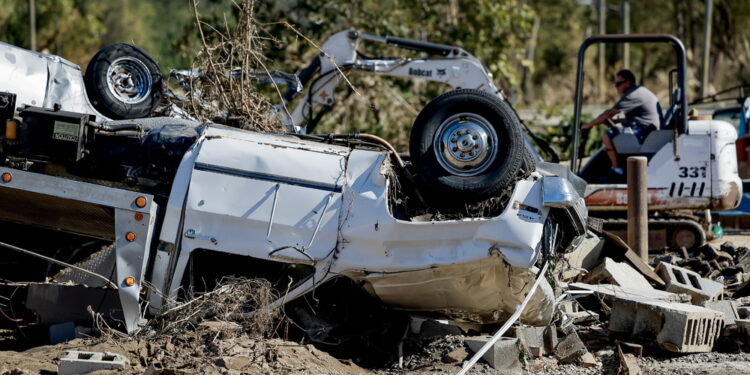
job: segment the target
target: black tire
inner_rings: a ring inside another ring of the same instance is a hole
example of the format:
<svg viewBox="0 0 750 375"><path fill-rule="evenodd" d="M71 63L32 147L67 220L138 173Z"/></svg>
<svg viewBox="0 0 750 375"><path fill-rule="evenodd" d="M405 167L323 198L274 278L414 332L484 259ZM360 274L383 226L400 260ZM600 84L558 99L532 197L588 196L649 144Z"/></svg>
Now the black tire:
<svg viewBox="0 0 750 375"><path fill-rule="evenodd" d="M93 56L87 67L84 79L88 98L94 107L104 115L112 119L130 119L148 117L160 102L162 95L162 75L157 62L141 49L133 45L120 43L106 47ZM131 77L126 79L113 79L117 77ZM117 75L117 72L130 73Z"/></svg>
<svg viewBox="0 0 750 375"><path fill-rule="evenodd" d="M439 96L426 105L415 120L410 137L410 154L412 162L422 183L422 194L434 204L440 206L453 206L481 201L496 195L513 182L528 155L523 139L520 122L509 104L492 95L482 91L471 89L460 89L451 91ZM452 145L455 140L461 143L470 132L460 133L473 128L479 129L480 137L483 130L486 134L487 141L483 142L472 134L474 141L469 140L468 146L489 151L487 155L472 156L474 151L467 151L467 157L481 157L481 163L475 160L471 166L457 165L464 162L462 150L466 148L468 143L454 144L465 148L452 147L453 153L449 152L445 145ZM491 140L493 131L496 139ZM471 124L479 124L475 128Z"/></svg>

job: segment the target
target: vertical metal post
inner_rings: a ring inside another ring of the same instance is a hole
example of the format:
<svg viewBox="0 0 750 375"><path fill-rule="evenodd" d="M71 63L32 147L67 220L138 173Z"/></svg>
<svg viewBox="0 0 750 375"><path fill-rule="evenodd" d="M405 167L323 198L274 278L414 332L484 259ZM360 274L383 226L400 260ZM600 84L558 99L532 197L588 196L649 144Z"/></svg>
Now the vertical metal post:
<svg viewBox="0 0 750 375"><path fill-rule="evenodd" d="M622 20L622 24L623 34L630 34L630 0L622 0L621 7ZM629 43L623 43L623 67L628 70L630 66L630 54Z"/></svg>
<svg viewBox="0 0 750 375"><path fill-rule="evenodd" d="M702 65L702 76L701 91L702 97L708 96L708 86L709 64L711 44L712 18L713 0L705 0L705 11L704 34Z"/></svg>
<svg viewBox="0 0 750 375"><path fill-rule="evenodd" d="M599 96L602 101L605 99L605 44L600 42L599 46L598 54ZM606 34L606 0L599 0L598 5L599 17L599 35L603 35Z"/></svg>
<svg viewBox="0 0 750 375"><path fill-rule="evenodd" d="M647 158L642 156L629 157L627 161L627 215L628 219L627 226L627 239L628 244L644 261L648 262L648 211L647 180Z"/></svg>
<svg viewBox="0 0 750 375"><path fill-rule="evenodd" d="M36 19L35 0L29 0L29 16L30 48L33 52L37 50L36 41Z"/></svg>

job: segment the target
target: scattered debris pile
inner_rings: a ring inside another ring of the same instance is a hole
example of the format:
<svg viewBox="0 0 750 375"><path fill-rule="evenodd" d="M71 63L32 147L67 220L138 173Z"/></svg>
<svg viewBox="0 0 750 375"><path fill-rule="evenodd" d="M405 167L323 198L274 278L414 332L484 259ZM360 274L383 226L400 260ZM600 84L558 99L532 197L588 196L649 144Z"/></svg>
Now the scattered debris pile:
<svg viewBox="0 0 750 375"><path fill-rule="evenodd" d="M744 268L750 259L750 249L726 243L718 247L707 245L690 252L652 254L648 262L641 261L618 237L590 233L570 252L564 253L549 276L554 282L558 298L554 319L546 325L532 326L518 323L486 353L468 373L538 374L659 373L676 369L675 373L690 373L703 361L722 361L739 373L750 370L749 355L741 352L750 350L750 297L745 295L750 275ZM411 316L404 324L402 338L393 346L386 362L374 364L365 352L354 356L351 351L331 350L332 337L322 346L298 323L285 316L282 310L269 307L276 296L268 282L261 280L231 279L223 282L214 290L175 307L152 321L135 336L129 337L100 325L100 338L78 339L44 349L34 347L36 366L25 353L0 355L0 371L9 367L18 374L57 370L50 365L77 368L97 365L86 361L117 362L121 373L138 374L331 373L344 374L457 373L488 340L497 326L439 319L435 316ZM373 328L360 321L363 330ZM346 335L357 335L350 327ZM401 329L395 325L389 331Z"/></svg>

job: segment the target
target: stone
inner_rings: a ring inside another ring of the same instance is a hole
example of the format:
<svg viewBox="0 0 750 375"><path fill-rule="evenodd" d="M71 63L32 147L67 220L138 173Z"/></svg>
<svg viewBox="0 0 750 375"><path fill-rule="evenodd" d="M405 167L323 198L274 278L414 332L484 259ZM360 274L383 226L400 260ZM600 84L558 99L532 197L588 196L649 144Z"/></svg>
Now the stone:
<svg viewBox="0 0 750 375"><path fill-rule="evenodd" d="M623 295L660 300L671 302L688 302L691 300L691 296L687 294L680 294L662 291L652 288L647 290L643 289L638 289L627 287L622 287L613 285L605 284L594 285L582 283L572 283L567 286L573 290L589 290L594 292L598 295L604 297L607 302L612 302L615 297Z"/></svg>
<svg viewBox="0 0 750 375"><path fill-rule="evenodd" d="M656 271L667 284L667 292L684 293L691 295L691 302L696 305L708 301L716 301L723 291L723 284L703 278L698 274L689 270L662 262L657 265Z"/></svg>
<svg viewBox="0 0 750 375"><path fill-rule="evenodd" d="M555 356L560 363L567 364L573 363L586 353L588 353L588 350L578 336L577 332L573 331L565 336L558 344L555 350Z"/></svg>
<svg viewBox="0 0 750 375"><path fill-rule="evenodd" d="M651 285L643 275L626 263L620 263L615 261L610 258L605 258L601 264L589 272L583 281L590 284L598 284L603 281L607 281L611 284L621 286L626 286L641 289L652 289Z"/></svg>
<svg viewBox="0 0 750 375"><path fill-rule="evenodd" d="M702 246L698 249L700 253L704 255L705 259L710 261L713 260L734 260L731 254L725 251L719 250L712 246L712 245L707 243Z"/></svg>
<svg viewBox="0 0 750 375"><path fill-rule="evenodd" d="M462 347L454 350L448 353L442 358L443 362L448 363L458 363L462 362L467 359L468 355L469 355L466 349Z"/></svg>
<svg viewBox="0 0 750 375"><path fill-rule="evenodd" d="M518 345L518 338L513 338L501 337L482 357L483 360L496 370L504 370L509 374L522 374L522 366L519 359L520 351ZM489 340L492 336L479 336L464 340L466 345L475 353L479 351Z"/></svg>
<svg viewBox="0 0 750 375"><path fill-rule="evenodd" d="M84 374L95 371L106 370L117 370L124 369L126 365L129 365L129 361L123 356L115 353L100 352L68 351L65 356L60 359L58 366L58 375L71 375Z"/></svg>
<svg viewBox="0 0 750 375"><path fill-rule="evenodd" d="M725 326L734 325L736 320L740 318L734 301L726 300L722 300L720 301L710 301L704 302L702 306L717 311L724 313L724 318Z"/></svg>
<svg viewBox="0 0 750 375"><path fill-rule="evenodd" d="M563 255L563 260L570 266L563 270L561 277L562 280L570 280L582 274L584 270L591 270L598 264L604 242L601 238L588 231L586 235L582 236L580 242L571 244L569 248L573 248L574 250Z"/></svg>
<svg viewBox="0 0 750 375"><path fill-rule="evenodd" d="M623 333L648 340L655 340L660 347L673 352L686 353L709 352L712 348L715 340L721 335L724 323L723 313L699 306L687 304L666 302L633 297L620 296L615 299L609 321L609 331Z"/></svg>

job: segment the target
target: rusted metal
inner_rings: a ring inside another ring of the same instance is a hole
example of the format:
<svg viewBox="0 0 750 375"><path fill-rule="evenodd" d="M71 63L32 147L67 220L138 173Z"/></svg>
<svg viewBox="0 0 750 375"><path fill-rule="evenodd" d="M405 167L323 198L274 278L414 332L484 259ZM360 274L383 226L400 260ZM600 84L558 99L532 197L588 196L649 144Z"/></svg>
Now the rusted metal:
<svg viewBox="0 0 750 375"><path fill-rule="evenodd" d="M637 157L629 157L627 161L628 203L628 210L627 214L628 218L627 232L628 244L644 261L648 261L648 204L647 188L648 184L647 179L647 158L641 156Z"/></svg>

